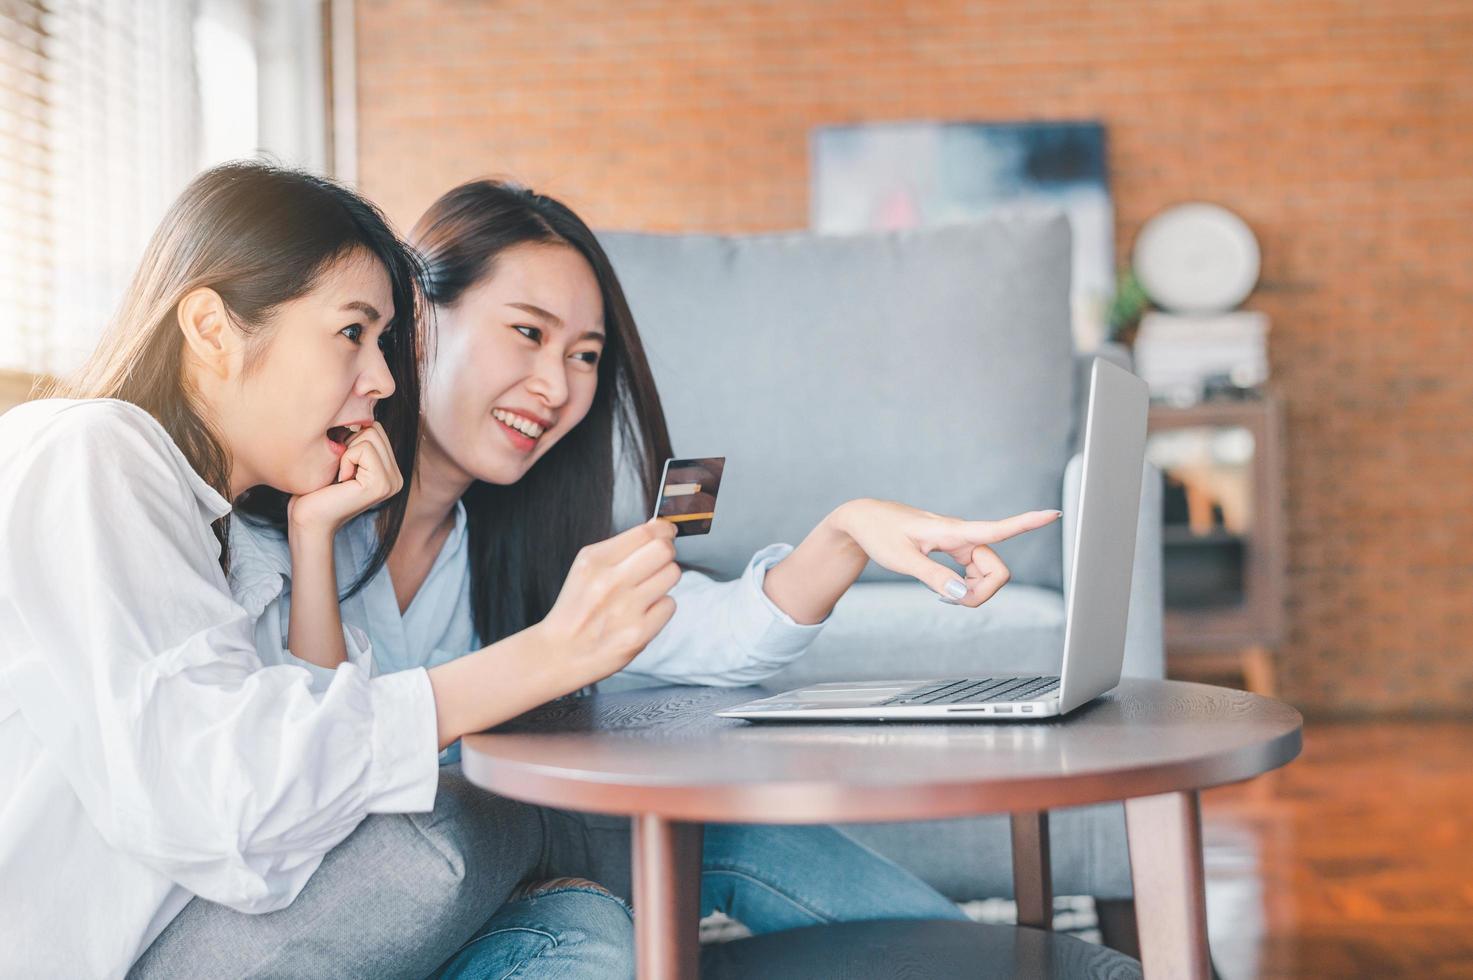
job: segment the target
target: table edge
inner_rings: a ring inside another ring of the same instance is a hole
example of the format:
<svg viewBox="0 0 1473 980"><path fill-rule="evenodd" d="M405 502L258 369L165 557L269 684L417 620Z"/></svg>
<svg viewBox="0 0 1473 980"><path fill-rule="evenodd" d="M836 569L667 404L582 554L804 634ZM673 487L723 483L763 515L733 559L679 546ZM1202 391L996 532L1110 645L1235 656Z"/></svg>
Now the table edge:
<svg viewBox="0 0 1473 980"><path fill-rule="evenodd" d="M628 815L655 813L674 820L746 823L798 823L879 822L953 818L1028 809L1056 809L1187 790L1201 790L1243 781L1289 764L1303 751L1303 720L1271 739L1245 747L1225 759L1179 760L1114 772L1100 771L1070 776L1021 776L998 781L862 784L823 780L760 780L738 783L676 785L637 781L488 756L477 748L477 741L494 735L467 736L462 749L462 769L468 781L496 794L534 804L588 812Z"/></svg>

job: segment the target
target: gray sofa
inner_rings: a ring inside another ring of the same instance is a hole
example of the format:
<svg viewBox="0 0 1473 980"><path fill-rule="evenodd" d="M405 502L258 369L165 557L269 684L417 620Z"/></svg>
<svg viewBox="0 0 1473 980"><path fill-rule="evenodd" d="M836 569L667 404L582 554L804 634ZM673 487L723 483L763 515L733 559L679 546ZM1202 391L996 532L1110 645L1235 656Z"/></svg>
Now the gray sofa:
<svg viewBox="0 0 1473 980"><path fill-rule="evenodd" d="M1075 356L1070 333L1068 223L1056 212L1017 212L972 224L905 233L826 238L802 233L741 237L607 233L600 236L625 287L658 383L677 455L727 455L720 506L712 535L680 543L682 560L730 577L764 544L797 540L834 506L854 496L886 497L944 513L988 519L1037 508L1064 508L1065 522L998 547L1014 574L1011 583L980 611L946 606L922 586L873 567L839 605L812 650L769 683L776 688L821 680L1059 670L1064 620L1064 545L1074 510L1084 360ZM852 836L905 864L957 900L1012 895L1009 837L1005 816L916 824L854 826ZM1131 895L1122 811L1118 804L1057 812L1051 826L1056 892L1116 899ZM1145 481L1124 672L1141 676L1162 676L1159 479ZM626 483L618 504L624 524L640 519Z"/></svg>

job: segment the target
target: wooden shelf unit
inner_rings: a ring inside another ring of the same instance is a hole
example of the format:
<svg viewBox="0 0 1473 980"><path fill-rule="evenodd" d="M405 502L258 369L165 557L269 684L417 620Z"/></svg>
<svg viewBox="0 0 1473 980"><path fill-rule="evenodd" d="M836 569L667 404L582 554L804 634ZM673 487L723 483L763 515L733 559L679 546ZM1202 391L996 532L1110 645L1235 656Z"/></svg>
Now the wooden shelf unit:
<svg viewBox="0 0 1473 980"><path fill-rule="evenodd" d="M1206 401L1189 407L1152 405L1148 430L1152 434L1192 428L1241 428L1251 433L1254 442L1250 524L1244 533L1243 602L1228 608L1165 608L1165 637L1170 669L1174 676L1240 670L1248 690L1273 697L1277 689L1274 659L1285 629L1286 535L1283 470L1283 405L1272 391L1251 399Z"/></svg>

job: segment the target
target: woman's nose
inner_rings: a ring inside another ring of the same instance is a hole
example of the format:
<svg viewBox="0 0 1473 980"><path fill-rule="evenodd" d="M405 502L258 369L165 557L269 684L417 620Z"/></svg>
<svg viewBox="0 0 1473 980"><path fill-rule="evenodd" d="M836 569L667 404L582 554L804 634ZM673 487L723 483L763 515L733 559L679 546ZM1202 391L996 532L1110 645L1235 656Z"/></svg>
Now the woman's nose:
<svg viewBox="0 0 1473 980"><path fill-rule="evenodd" d="M528 389L551 408L560 407L568 398L568 390L565 367L562 354L554 352L546 352L538 358L537 367L528 382Z"/></svg>
<svg viewBox="0 0 1473 980"><path fill-rule="evenodd" d="M397 390L393 375L381 350L375 346L371 355L370 364L360 376L359 392L367 397L382 400L391 396Z"/></svg>

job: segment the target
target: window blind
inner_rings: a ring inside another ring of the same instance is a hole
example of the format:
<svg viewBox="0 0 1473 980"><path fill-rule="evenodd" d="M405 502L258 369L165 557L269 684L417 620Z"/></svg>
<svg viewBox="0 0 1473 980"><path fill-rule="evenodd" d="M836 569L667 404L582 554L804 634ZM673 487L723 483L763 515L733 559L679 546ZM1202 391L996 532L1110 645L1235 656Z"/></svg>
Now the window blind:
<svg viewBox="0 0 1473 980"><path fill-rule="evenodd" d="M195 0L0 0L0 216L0 367L63 374L77 366L93 346L115 308L154 225L198 166L199 108L193 44Z"/></svg>
<svg viewBox="0 0 1473 980"><path fill-rule="evenodd" d="M34 370L42 361L50 306L46 287L52 247L50 220L51 167L45 13L42 3L29 0L0 0L0 369Z"/></svg>

